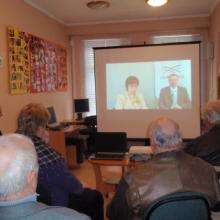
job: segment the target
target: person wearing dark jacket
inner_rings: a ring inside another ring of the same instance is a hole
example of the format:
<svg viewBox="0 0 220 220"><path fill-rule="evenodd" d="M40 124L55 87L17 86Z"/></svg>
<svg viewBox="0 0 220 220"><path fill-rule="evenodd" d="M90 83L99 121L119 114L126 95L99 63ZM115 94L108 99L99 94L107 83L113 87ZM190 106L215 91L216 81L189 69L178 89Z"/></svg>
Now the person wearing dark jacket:
<svg viewBox="0 0 220 220"><path fill-rule="evenodd" d="M209 101L205 106L203 114L204 118L203 123L204 129L204 133L200 136L198 137L186 144L184 151L190 155L199 157L206 161L215 166L220 166L220 101Z"/></svg>
<svg viewBox="0 0 220 220"><path fill-rule="evenodd" d="M39 168L39 174L38 181L39 185L48 191L51 195L52 205L56 205L68 207L72 208L78 211L86 214L91 217L92 220L103 220L104 216L103 212L103 198L100 192L95 190L84 187L80 182L69 170L62 156L57 152L48 144L49 136L46 126L48 122L50 116L48 111L43 105L39 104L34 104L32 103L25 106L20 112L18 118L18 127L16 132L28 136L32 140L36 149L38 158Z"/></svg>
<svg viewBox="0 0 220 220"><path fill-rule="evenodd" d="M107 215L110 220L139 220L143 219L144 214L148 206L153 202L163 196L174 193L192 191L202 193L207 199L211 207L214 207L220 200L220 191L217 176L213 167L199 158L193 157L181 151L182 141L179 127L173 120L166 118L160 118L152 123L150 127L150 136L152 151L154 156L150 159L142 164L137 165L135 168L129 170L121 179L118 189L107 209Z"/></svg>
<svg viewBox="0 0 220 220"><path fill-rule="evenodd" d="M159 108L164 109L184 109L191 108L191 102L188 95L186 88L182 87L183 86L178 86L178 80L179 78L177 74L173 73L174 74L170 74L168 77L169 86L162 88L160 92L159 101Z"/></svg>

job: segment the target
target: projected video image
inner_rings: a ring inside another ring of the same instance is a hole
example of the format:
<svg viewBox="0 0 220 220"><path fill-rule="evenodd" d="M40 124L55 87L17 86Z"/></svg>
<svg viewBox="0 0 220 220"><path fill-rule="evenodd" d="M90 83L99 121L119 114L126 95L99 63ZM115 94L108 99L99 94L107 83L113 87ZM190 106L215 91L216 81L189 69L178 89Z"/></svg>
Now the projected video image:
<svg viewBox="0 0 220 220"><path fill-rule="evenodd" d="M191 60L172 60L170 61L135 62L129 63L116 63L106 64L106 74L107 96L107 110L124 110L147 109L187 109L191 108L192 91L191 84Z"/></svg>

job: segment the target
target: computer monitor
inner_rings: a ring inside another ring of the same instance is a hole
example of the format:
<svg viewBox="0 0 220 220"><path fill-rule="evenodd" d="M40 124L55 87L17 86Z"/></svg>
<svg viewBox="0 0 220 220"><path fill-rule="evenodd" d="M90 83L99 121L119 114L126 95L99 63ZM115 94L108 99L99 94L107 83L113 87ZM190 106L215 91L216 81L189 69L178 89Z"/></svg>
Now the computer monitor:
<svg viewBox="0 0 220 220"><path fill-rule="evenodd" d="M50 118L48 122L48 124L52 124L57 122L55 111L53 106L48 107L47 109L50 114Z"/></svg>
<svg viewBox="0 0 220 220"><path fill-rule="evenodd" d="M82 120L82 113L85 112L89 112L89 99L74 99L74 105L75 113L77 113L77 117L76 120Z"/></svg>

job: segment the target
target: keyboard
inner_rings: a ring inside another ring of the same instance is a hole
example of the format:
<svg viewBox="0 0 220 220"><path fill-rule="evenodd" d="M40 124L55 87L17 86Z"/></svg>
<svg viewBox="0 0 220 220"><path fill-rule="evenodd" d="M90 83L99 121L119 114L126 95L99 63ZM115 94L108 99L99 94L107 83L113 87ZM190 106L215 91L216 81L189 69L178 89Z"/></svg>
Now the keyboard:
<svg viewBox="0 0 220 220"><path fill-rule="evenodd" d="M125 154L123 153L114 153L108 152L110 153L96 153L95 155L95 159L103 159L118 160L122 160L124 158Z"/></svg>

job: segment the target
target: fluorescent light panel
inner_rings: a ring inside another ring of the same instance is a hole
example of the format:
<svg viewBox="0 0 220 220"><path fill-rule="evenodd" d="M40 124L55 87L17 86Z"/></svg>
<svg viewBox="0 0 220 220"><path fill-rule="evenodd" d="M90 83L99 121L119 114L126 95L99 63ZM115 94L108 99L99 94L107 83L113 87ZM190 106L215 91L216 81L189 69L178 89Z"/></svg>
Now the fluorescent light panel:
<svg viewBox="0 0 220 220"><path fill-rule="evenodd" d="M147 0L147 3L151 6L156 7L161 6L167 3L169 1L167 0Z"/></svg>

